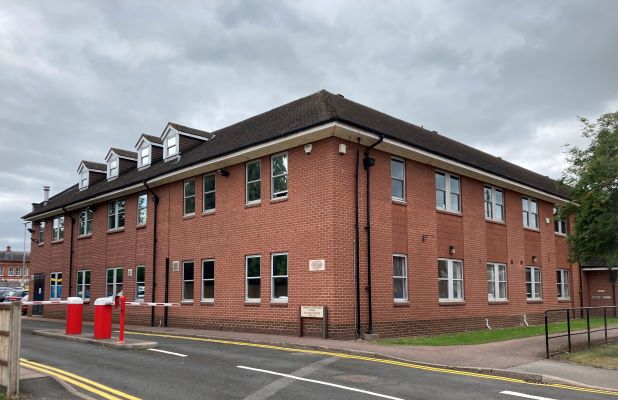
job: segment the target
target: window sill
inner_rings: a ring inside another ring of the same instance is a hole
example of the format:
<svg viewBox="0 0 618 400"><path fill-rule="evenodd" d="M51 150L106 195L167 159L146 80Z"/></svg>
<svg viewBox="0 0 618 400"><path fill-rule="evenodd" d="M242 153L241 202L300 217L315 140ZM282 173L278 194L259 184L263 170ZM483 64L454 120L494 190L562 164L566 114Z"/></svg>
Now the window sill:
<svg viewBox="0 0 618 400"><path fill-rule="evenodd" d="M119 228L110 230L107 231L108 234L112 234L122 232L124 232L124 226L123 228Z"/></svg>
<svg viewBox="0 0 618 400"><path fill-rule="evenodd" d="M209 210L205 211L200 215L205 216L215 215L215 209L211 209L213 210Z"/></svg>
<svg viewBox="0 0 618 400"><path fill-rule="evenodd" d="M563 238L567 238L567 234L560 233L556 232L554 232L555 236L558 237Z"/></svg>
<svg viewBox="0 0 618 400"><path fill-rule="evenodd" d="M509 300L505 300L507 299L503 300L488 300L488 304L491 305L504 305L509 304Z"/></svg>
<svg viewBox="0 0 618 400"><path fill-rule="evenodd" d="M183 300L179 303L182 305L193 305L194 301L192 300Z"/></svg>
<svg viewBox="0 0 618 400"><path fill-rule="evenodd" d="M45 244L45 242L40 242L42 243L37 243L37 246L40 247L44 246Z"/></svg>
<svg viewBox="0 0 618 400"><path fill-rule="evenodd" d="M444 214L449 215L460 217L463 217L462 213L457 211L444 210L440 209L436 209L436 212Z"/></svg>
<svg viewBox="0 0 618 400"><path fill-rule="evenodd" d="M558 303L571 303L573 300L570 298L558 298Z"/></svg>
<svg viewBox="0 0 618 400"><path fill-rule="evenodd" d="M284 197L282 197L272 198L270 201L271 204L276 203L284 202L288 200L288 197L286 196Z"/></svg>
<svg viewBox="0 0 618 400"><path fill-rule="evenodd" d="M506 223L504 221L488 219L486 217L485 222L489 223L494 224L505 226L506 226Z"/></svg>
<svg viewBox="0 0 618 400"><path fill-rule="evenodd" d="M277 300L271 299L270 304L268 304L272 307L288 307L288 301Z"/></svg>
<svg viewBox="0 0 618 400"><path fill-rule="evenodd" d="M261 205L261 200L256 201L250 202L245 204L245 208L249 208L258 207Z"/></svg>
<svg viewBox="0 0 618 400"><path fill-rule="evenodd" d="M407 206L407 202L403 199L391 198L392 205L393 204L403 206Z"/></svg>
<svg viewBox="0 0 618 400"><path fill-rule="evenodd" d="M260 306L261 304L261 300L245 300L244 305L247 306Z"/></svg>
<svg viewBox="0 0 618 400"><path fill-rule="evenodd" d="M466 304L465 301L461 300L440 300L439 303L440 306L463 306Z"/></svg>
<svg viewBox="0 0 618 400"><path fill-rule="evenodd" d="M143 224L139 225L136 225L136 229L143 229L147 227L147 224Z"/></svg>
<svg viewBox="0 0 618 400"><path fill-rule="evenodd" d="M394 307L410 307L410 305L408 300L394 300L394 304L393 302Z"/></svg>
<svg viewBox="0 0 618 400"><path fill-rule="evenodd" d="M541 304L543 303L543 299L528 299L526 300L528 304Z"/></svg>
<svg viewBox="0 0 618 400"><path fill-rule="evenodd" d="M539 233L540 231L540 229L536 228L525 227L524 225L523 229L526 231L529 231Z"/></svg>
<svg viewBox="0 0 618 400"><path fill-rule="evenodd" d="M64 239L59 239L61 240L52 241L51 244L53 245L63 243Z"/></svg>
<svg viewBox="0 0 618 400"><path fill-rule="evenodd" d="M195 213L191 214L188 214L183 216L183 220L186 220L195 218Z"/></svg>
<svg viewBox="0 0 618 400"><path fill-rule="evenodd" d="M215 305L214 304L214 299L203 299L200 301L200 305L211 306Z"/></svg>
<svg viewBox="0 0 618 400"><path fill-rule="evenodd" d="M89 234L85 235L81 235L77 237L77 240L92 238L92 234Z"/></svg>

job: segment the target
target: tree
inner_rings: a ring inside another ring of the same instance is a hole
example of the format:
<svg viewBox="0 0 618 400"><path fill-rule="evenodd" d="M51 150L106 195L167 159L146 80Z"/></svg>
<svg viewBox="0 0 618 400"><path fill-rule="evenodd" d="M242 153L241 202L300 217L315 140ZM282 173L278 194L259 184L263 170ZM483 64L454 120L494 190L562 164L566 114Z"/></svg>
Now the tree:
<svg viewBox="0 0 618 400"><path fill-rule="evenodd" d="M577 262L597 260L609 265L618 265L618 112L603 114L595 123L581 117L582 126L582 136L590 141L588 148L569 147L567 160L569 164L563 173L562 182L567 185L573 201L561 211L562 215L575 215L574 233L569 236L571 258Z"/></svg>

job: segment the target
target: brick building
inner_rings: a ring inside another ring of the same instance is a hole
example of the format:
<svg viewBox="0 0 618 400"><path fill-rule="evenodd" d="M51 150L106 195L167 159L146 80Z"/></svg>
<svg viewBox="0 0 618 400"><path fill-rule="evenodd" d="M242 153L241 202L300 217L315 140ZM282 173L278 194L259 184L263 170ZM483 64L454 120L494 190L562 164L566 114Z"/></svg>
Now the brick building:
<svg viewBox="0 0 618 400"><path fill-rule="evenodd" d="M32 273L44 299L78 295L90 300L122 291L131 300L182 302L182 307L168 309L130 308L128 319L132 323L292 333L298 329L299 306L327 306L330 337L349 337L369 331L382 335L406 335L521 324L538 319L547 308L580 306L580 268L567 260L567 221L554 220L554 208L567 201L566 194L550 179L450 139L330 93L322 91L211 133L169 122L160 137L141 135L133 151L111 148L103 164L83 160L78 169L78 183L37 205L24 219L33 221ZM306 320L306 330L316 333L322 321ZM44 315L59 315L60 310L47 307ZM87 317L91 317L92 306L86 306Z"/></svg>
<svg viewBox="0 0 618 400"><path fill-rule="evenodd" d="M29 261L30 253L25 251L25 258L23 251L16 251L12 250L11 246L6 246L5 250L0 252L0 286L7 287L14 287L27 285L29 281Z"/></svg>

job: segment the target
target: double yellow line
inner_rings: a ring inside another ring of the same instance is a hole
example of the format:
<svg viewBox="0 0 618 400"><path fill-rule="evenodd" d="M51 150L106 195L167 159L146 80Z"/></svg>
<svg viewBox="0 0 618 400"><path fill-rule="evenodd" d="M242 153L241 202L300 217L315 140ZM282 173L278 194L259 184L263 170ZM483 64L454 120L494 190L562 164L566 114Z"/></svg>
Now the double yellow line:
<svg viewBox="0 0 618 400"><path fill-rule="evenodd" d="M140 398L127 394L123 392L80 376L60 369L21 358L21 365L26 368L48 375L55 377L72 385L109 400L141 400Z"/></svg>

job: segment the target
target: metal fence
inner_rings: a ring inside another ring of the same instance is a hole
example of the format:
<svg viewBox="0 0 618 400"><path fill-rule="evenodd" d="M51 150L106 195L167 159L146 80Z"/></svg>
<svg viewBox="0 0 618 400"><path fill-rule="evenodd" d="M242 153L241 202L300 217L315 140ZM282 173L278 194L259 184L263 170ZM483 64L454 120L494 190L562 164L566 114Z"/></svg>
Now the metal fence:
<svg viewBox="0 0 618 400"><path fill-rule="evenodd" d="M545 331L546 359L560 351L550 353L550 340L562 338L566 338L567 342L568 352L572 352L574 348L574 338L582 335L586 335L586 344L589 348L593 343L592 333L603 332L603 338L594 340L594 342L608 343L608 332L614 330L618 330L618 326L609 326L608 318L616 318L617 306L607 306L605 307L588 307L574 308L552 309L544 312ZM566 332L552 335L550 335L550 329L555 322L566 322ZM602 317L602 328L591 328L591 316L598 319ZM584 328L574 328L573 326L576 321L580 325L582 324L578 322L585 322Z"/></svg>
<svg viewBox="0 0 618 400"><path fill-rule="evenodd" d="M20 357L21 316L21 305L16 301L11 303L0 303L0 385L7 388L7 398L11 400L19 398L19 379Z"/></svg>

